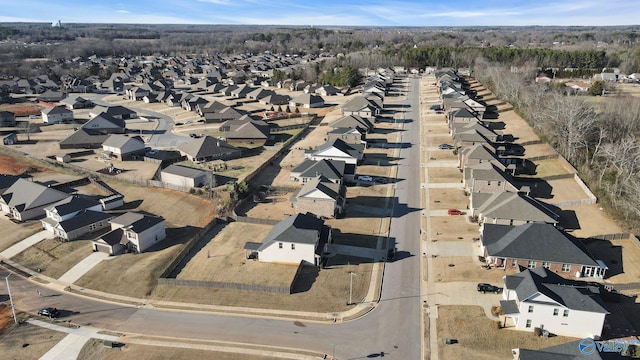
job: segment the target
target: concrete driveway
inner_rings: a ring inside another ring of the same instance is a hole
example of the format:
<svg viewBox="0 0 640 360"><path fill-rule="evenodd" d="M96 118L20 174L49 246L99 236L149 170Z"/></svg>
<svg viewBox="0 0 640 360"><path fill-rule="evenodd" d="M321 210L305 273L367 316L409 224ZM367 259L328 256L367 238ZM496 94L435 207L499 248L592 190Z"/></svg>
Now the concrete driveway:
<svg viewBox="0 0 640 360"><path fill-rule="evenodd" d="M481 306L484 310L487 317L498 321L498 317L494 317L491 313L491 306L498 306L503 294L482 294L477 291L477 282L436 282L429 289L430 301L429 306L454 305ZM493 285L501 286L499 283Z"/></svg>
<svg viewBox="0 0 640 360"><path fill-rule="evenodd" d="M1 252L0 251L0 255L8 259L12 258L21 252L38 243L48 238L53 238L53 234L49 231L43 230L13 245L7 249Z"/></svg>
<svg viewBox="0 0 640 360"><path fill-rule="evenodd" d="M102 261L108 258L109 256L108 254L100 252L94 252L79 262L73 267L60 277L58 280L65 283L72 284L89 271L96 266Z"/></svg>
<svg viewBox="0 0 640 360"><path fill-rule="evenodd" d="M444 256L468 256L475 257L480 255L480 247L475 243L467 241L447 241L445 242L436 242L431 245L431 255Z"/></svg>

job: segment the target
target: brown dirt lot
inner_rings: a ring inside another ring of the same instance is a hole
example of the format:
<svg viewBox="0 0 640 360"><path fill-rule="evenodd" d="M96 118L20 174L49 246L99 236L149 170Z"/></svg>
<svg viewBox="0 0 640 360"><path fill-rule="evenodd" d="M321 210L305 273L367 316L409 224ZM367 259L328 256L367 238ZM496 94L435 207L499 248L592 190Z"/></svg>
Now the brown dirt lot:
<svg viewBox="0 0 640 360"><path fill-rule="evenodd" d="M577 339L559 336L546 338L536 337L532 333L505 329L497 329L494 322L487 318L482 308L474 306L440 306L438 310L437 331L439 344L444 344L444 338L452 338L458 340L458 344L439 346L439 358L444 359L470 359L489 360L498 358L505 359L512 357L511 348L539 349L569 342Z"/></svg>
<svg viewBox="0 0 640 360"><path fill-rule="evenodd" d="M26 158L26 157L17 156L4 150L0 146L0 174L8 174L15 175L23 173L27 168L33 168L39 171L45 171L46 169L39 166L39 164Z"/></svg>
<svg viewBox="0 0 640 360"><path fill-rule="evenodd" d="M579 228L572 233L575 236L583 238L599 235L621 233L623 232L622 228L603 211L600 208L598 204L588 204L590 205L569 206L563 207L564 212L571 214L571 218L577 218L579 222ZM566 225L571 225L574 223L572 222ZM564 226L567 228L572 228L569 226Z"/></svg>
<svg viewBox="0 0 640 360"><path fill-rule="evenodd" d="M464 191L460 189L442 188L433 188L429 190L429 199L433 202L429 205L432 210L445 210L450 208L454 208L459 209L464 211L467 207L469 203L469 199L468 196L465 196ZM437 203L434 201L440 201Z"/></svg>
<svg viewBox="0 0 640 360"><path fill-rule="evenodd" d="M558 158L554 159L550 159L540 160L534 162L536 166L536 178L542 178L557 175L571 174L574 173L570 169L566 167L564 161Z"/></svg>
<svg viewBox="0 0 640 360"><path fill-rule="evenodd" d="M551 203L556 203L566 201L575 200L588 199L588 196L577 183L573 178L571 179L566 179L552 180L546 181L552 189L551 193L552 197L551 199L542 199L545 201Z"/></svg>
<svg viewBox="0 0 640 360"><path fill-rule="evenodd" d="M548 144L544 143L539 143L537 144L531 144L524 147L525 149L524 158L529 158L539 156L558 155Z"/></svg>
<svg viewBox="0 0 640 360"><path fill-rule="evenodd" d="M295 208L292 207L290 199L294 193L292 192L275 192L274 194L267 197L267 202L257 204L252 202L246 206L244 206L240 209L237 210L238 214L244 214L250 217L262 219L271 219L282 220L288 215L296 214Z"/></svg>
<svg viewBox="0 0 640 360"><path fill-rule="evenodd" d="M509 134L516 138L516 143L520 143L535 140L539 140L538 136L532 129L527 122L514 112L514 111L507 111L499 113L498 121L505 122L505 129L501 131L505 134Z"/></svg>
<svg viewBox="0 0 640 360"><path fill-rule="evenodd" d="M273 264L247 260L243 248L246 241L260 242L273 227L268 225L262 225L234 222L222 227L215 237L195 255L191 259L177 277L179 279L230 282L235 283L258 284L273 286L290 286L298 267L294 265Z"/></svg>
<svg viewBox="0 0 640 360"><path fill-rule="evenodd" d="M604 261L609 268L607 281L613 284L636 283L640 282L640 244L634 244L631 239L622 239L609 241L601 240L590 240L584 241L587 247L596 259ZM637 288L630 293L636 294L640 294L640 292Z"/></svg>
<svg viewBox="0 0 640 360"><path fill-rule="evenodd" d="M52 239L46 239L41 242L33 246L22 252L11 259L31 269L41 269L43 274L53 278L58 278L80 261L92 253L92 248L90 240L76 240L62 243Z"/></svg>
<svg viewBox="0 0 640 360"><path fill-rule="evenodd" d="M19 103L17 104L0 104L0 111L8 111L13 112L16 117L21 117L31 115L41 115L41 110L45 108L44 106L33 103Z"/></svg>
<svg viewBox="0 0 640 360"><path fill-rule="evenodd" d="M10 360L27 360L31 359L36 360L42 356L68 334L43 328L26 323L14 325L11 318L10 326L0 336L0 353L3 359ZM11 310L6 306L0 307L0 317L5 318L10 317Z"/></svg>
<svg viewBox="0 0 640 360"><path fill-rule="evenodd" d="M465 240L471 240L474 238L478 238L480 234L478 223L468 223L463 216L435 217L431 217L430 239L434 239L440 242L443 241L459 241L461 236Z"/></svg>
<svg viewBox="0 0 640 360"><path fill-rule="evenodd" d="M370 282L372 264L369 259L363 259L352 257L335 256L328 262L327 267L319 271L316 276L309 274L301 283L296 284L297 292L291 295L254 292L235 290L228 290L175 286L159 286L155 288L152 298L160 300L182 301L192 303L211 304L231 306L321 312L332 312L343 311L349 308L346 304L349 292L349 273L352 271L359 275L353 279L353 302L361 301L365 296Z"/></svg>

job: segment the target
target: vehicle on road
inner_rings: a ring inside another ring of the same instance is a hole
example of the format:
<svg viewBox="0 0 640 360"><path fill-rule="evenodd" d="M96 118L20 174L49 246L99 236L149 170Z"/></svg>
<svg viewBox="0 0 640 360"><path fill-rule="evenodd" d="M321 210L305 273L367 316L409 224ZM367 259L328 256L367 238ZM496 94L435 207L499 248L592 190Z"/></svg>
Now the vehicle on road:
<svg viewBox="0 0 640 360"><path fill-rule="evenodd" d="M456 209L455 209L451 208L453 209L448 209L448 215L462 215L462 213L460 210Z"/></svg>
<svg viewBox="0 0 640 360"><path fill-rule="evenodd" d="M360 181L364 181L373 182L373 178L370 176L365 175L361 175L356 178Z"/></svg>
<svg viewBox="0 0 640 360"><path fill-rule="evenodd" d="M54 318L58 316L59 314L59 310L55 308L51 307L48 307L38 310L37 314L41 316L45 316L50 318Z"/></svg>
<svg viewBox="0 0 640 360"><path fill-rule="evenodd" d="M485 283L478 283L477 286L477 291L483 293L483 294L488 292L498 294L502 292L503 288L489 284Z"/></svg>
<svg viewBox="0 0 640 360"><path fill-rule="evenodd" d="M185 124L181 122L180 122L176 122L175 125L177 126L181 126Z"/></svg>

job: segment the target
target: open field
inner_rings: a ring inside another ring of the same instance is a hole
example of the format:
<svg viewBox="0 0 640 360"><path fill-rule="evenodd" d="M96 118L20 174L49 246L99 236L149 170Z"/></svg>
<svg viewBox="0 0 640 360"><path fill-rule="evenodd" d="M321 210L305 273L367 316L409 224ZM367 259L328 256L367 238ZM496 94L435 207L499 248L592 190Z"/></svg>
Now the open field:
<svg viewBox="0 0 640 360"><path fill-rule="evenodd" d="M5 250L14 244L42 230L42 223L38 220L32 220L19 224L13 222L3 215L0 215L0 251Z"/></svg>
<svg viewBox="0 0 640 360"><path fill-rule="evenodd" d="M68 334L43 328L26 323L15 325L10 317L11 311L9 307L2 304L0 307L0 334L0 352L2 359L9 360L37 360ZM6 330L4 327L6 318L10 321ZM16 314L20 318L24 318L23 314Z"/></svg>
<svg viewBox="0 0 640 360"><path fill-rule="evenodd" d="M91 240L76 240L68 242L60 242L53 239L46 239L27 249L11 259L33 270L41 269L42 273L53 278L58 278L80 261L92 253Z"/></svg>
<svg viewBox="0 0 640 360"><path fill-rule="evenodd" d="M181 250L185 242L197 232L198 228L188 226L180 229L167 228L167 238L144 253L138 254L122 254L102 262L74 283L79 286L110 293L141 298L149 296L155 286L160 275Z"/></svg>
<svg viewBox="0 0 640 360"><path fill-rule="evenodd" d="M569 174L572 174L571 170L566 167L564 161L558 158L553 159L538 160L534 162L536 166L536 178L544 178L549 176Z"/></svg>
<svg viewBox="0 0 640 360"><path fill-rule="evenodd" d="M511 348L540 349L573 341L578 339L560 336L546 338L534 336L532 332L524 332L507 329L498 329L493 321L487 318L482 308L473 306L440 306L438 310L437 328L439 348L439 358L444 359L476 359L480 360L501 359L512 359ZM444 346L444 338L456 339L458 343Z"/></svg>
<svg viewBox="0 0 640 360"><path fill-rule="evenodd" d="M91 339L85 345L76 360L177 360L205 359L228 360L266 360L271 359L270 357L233 353L202 350L175 347L155 346L132 344L128 344L119 348L107 348L103 346L103 340Z"/></svg>
<svg viewBox="0 0 640 360"><path fill-rule="evenodd" d="M349 294L349 273L353 270L358 276L353 278L353 301L358 302L364 299L368 289L373 265L370 259L365 259L353 257L346 257L338 255L329 259L326 267L318 272L303 275L300 281L295 284L294 289L295 293L290 295L234 290L213 289L192 287L159 285L155 288L151 298L159 300L180 301L191 303L211 304L231 306L321 312L336 312L346 310L351 307L346 305Z"/></svg>
<svg viewBox="0 0 640 360"><path fill-rule="evenodd" d="M292 282L298 267L297 265L271 264L246 259L243 247L246 241L260 242L271 230L272 226L234 222L228 224L196 254L190 260L177 276L178 279L213 281L289 287Z"/></svg>

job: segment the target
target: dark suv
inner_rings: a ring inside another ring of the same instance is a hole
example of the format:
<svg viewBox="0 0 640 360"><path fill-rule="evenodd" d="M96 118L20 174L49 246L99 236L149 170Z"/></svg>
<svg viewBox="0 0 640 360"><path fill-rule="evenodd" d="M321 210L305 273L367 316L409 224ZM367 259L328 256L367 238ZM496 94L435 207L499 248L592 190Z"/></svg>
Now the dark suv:
<svg viewBox="0 0 640 360"><path fill-rule="evenodd" d="M49 307L45 308L43 308L39 310L38 311L38 315L45 316L51 318L56 318L59 314L59 310L55 308Z"/></svg>
<svg viewBox="0 0 640 360"><path fill-rule="evenodd" d="M488 292L491 293L500 294L498 293L502 292L503 288L492 285L485 283L479 283L477 286L477 291L483 293L483 294Z"/></svg>

